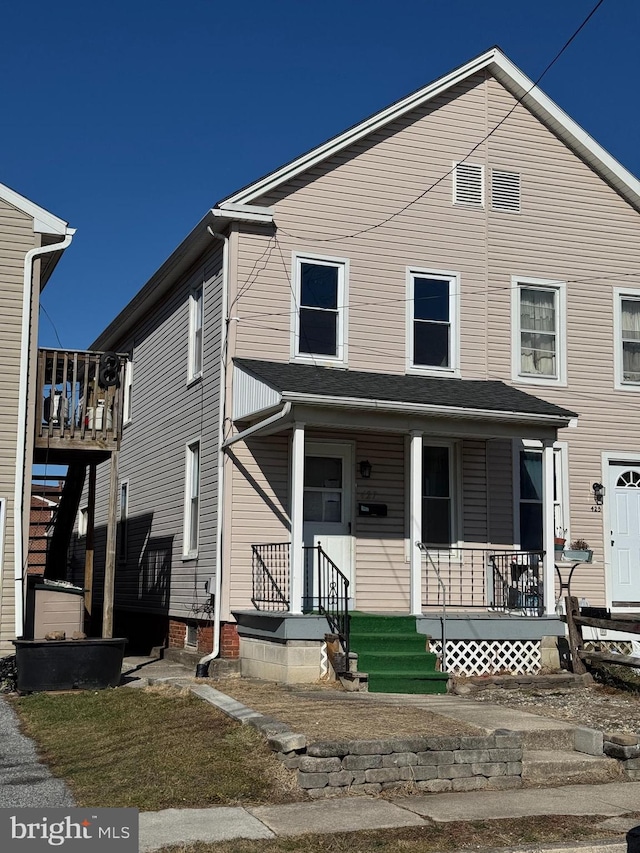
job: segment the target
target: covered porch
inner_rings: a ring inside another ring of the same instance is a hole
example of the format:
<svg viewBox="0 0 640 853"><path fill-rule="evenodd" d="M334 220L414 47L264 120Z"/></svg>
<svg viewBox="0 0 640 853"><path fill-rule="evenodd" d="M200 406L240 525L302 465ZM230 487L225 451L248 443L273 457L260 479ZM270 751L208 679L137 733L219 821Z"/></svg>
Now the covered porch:
<svg viewBox="0 0 640 853"><path fill-rule="evenodd" d="M251 608L234 608L241 636L256 632L256 621L247 615L265 614L264 625L273 624L274 617L290 627L318 613L327 615L332 632L348 636L349 611L410 614L417 619L418 631L429 634L440 654L444 644L528 639L539 646L542 637L564 632L556 614L554 547L554 446L559 428L566 426L574 414L500 383L352 372L307 366L238 360L235 365L234 418L238 431L225 443L230 452L242 442L258 462L272 451L287 454L288 485L282 536L270 538L257 529L251 543ZM524 517L539 520L539 541L521 548L514 483L520 465L516 447L535 447L537 475Z"/></svg>

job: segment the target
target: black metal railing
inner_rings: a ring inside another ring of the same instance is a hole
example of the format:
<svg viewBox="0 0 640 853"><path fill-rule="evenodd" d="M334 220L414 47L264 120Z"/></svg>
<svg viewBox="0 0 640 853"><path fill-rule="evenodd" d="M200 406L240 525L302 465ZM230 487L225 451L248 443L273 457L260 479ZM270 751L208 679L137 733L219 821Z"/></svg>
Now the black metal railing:
<svg viewBox="0 0 640 853"><path fill-rule="evenodd" d="M290 550L290 542L268 544L252 545L252 602L257 610L270 611L289 611Z"/></svg>
<svg viewBox="0 0 640 853"><path fill-rule="evenodd" d="M305 612L318 611L326 617L332 633L338 636L344 657L345 669L348 664L349 647L349 580L323 549L320 542L315 546L304 546L304 585L303 608Z"/></svg>
<svg viewBox="0 0 640 853"><path fill-rule="evenodd" d="M468 609L479 608L488 608L501 611L517 611L530 615L540 615L544 612L543 585L543 551L502 550L459 547L453 546L447 550L421 545L421 549L425 555L424 606L443 606Z"/></svg>

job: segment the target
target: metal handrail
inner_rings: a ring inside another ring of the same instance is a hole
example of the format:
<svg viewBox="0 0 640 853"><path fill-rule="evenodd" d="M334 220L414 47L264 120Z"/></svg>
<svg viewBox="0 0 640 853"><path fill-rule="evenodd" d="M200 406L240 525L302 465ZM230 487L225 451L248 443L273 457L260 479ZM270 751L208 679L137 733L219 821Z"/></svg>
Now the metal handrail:
<svg viewBox="0 0 640 853"><path fill-rule="evenodd" d="M289 610L290 604L288 596L282 587L288 588L289 580L290 543L273 543L258 545L252 545L252 602L257 610Z"/></svg>
<svg viewBox="0 0 640 853"><path fill-rule="evenodd" d="M307 606L312 609L316 608L320 613L326 617L332 632L337 635L345 658L345 668L347 668L350 648L349 615L349 580L346 576L326 553L320 542L315 546L304 546L305 553L311 556L312 561L317 553L317 573L314 569L313 563L307 577L308 589L311 593L307 598Z"/></svg>
<svg viewBox="0 0 640 853"><path fill-rule="evenodd" d="M442 638L441 667L443 672L446 672L446 621L447 617L446 608L447 589L441 577L440 572L427 548L425 544L421 542L416 542L417 547L425 554L428 562L430 562L435 573L439 584L442 590Z"/></svg>

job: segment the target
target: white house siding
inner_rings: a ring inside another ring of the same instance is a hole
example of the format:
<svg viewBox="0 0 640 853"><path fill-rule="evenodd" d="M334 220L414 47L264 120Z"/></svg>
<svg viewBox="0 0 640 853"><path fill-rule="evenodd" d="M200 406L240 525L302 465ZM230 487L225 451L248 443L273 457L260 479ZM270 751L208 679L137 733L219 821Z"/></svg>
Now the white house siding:
<svg viewBox="0 0 640 853"><path fill-rule="evenodd" d="M640 267L640 220L637 213L521 105L468 159L485 166L485 209L466 209L452 204L451 163L465 157L512 108L516 100L491 75L479 74L429 104L361 141L259 200L275 208L277 244L256 229L239 237L238 285L246 288L238 303L237 355L286 361L290 356L292 251L349 259L348 367L404 373L406 348L406 269L408 265L460 273L461 307L460 365L463 378L511 379L511 276L518 275L567 281L568 389L524 384L522 389L580 413L579 426L559 435L569 446L570 534L590 541L595 551L593 566L577 573L571 590L595 603L605 603L604 514L592 513L591 482L602 480L601 451L640 451L640 407L636 405L637 394L614 391L613 354L613 287L637 287ZM488 538L496 543L513 539L513 505L505 489L512 467L497 441L489 443L489 460L498 455L502 461L499 469L489 466L492 483L489 500ZM522 177L522 213L516 214L492 212L489 194L491 168L518 171ZM485 523L480 509L466 506L465 519L480 533ZM391 216L426 190L426 195L380 228L355 234ZM389 583L381 571L380 584Z"/></svg>
<svg viewBox="0 0 640 853"><path fill-rule="evenodd" d="M134 337L121 340L114 348L133 355L132 420L124 429L119 461L119 480L129 480L128 560L117 564L115 608L196 618L197 610L209 601L203 584L216 573L215 551L217 518L218 410L221 355L221 333L222 259L221 244L212 240L212 248L167 294L136 329ZM183 536L185 493L185 463L187 443L200 439L201 447L199 546L197 559L183 558ZM189 337L189 296L194 288L204 283L204 354L202 379L187 385ZM109 464L100 465L97 492L96 522L98 533L96 544L96 606L101 607L107 511ZM81 574L82 550L76 547L76 572Z"/></svg>
<svg viewBox="0 0 640 853"><path fill-rule="evenodd" d="M4 553L0 555L2 570L0 581L0 655L12 653L14 648L9 641L15 637L14 561L14 501L18 405L19 389L24 260L26 253L36 245L32 219L0 199L0 365L0 397L2 401L0 412L0 498L5 499L7 509L4 532Z"/></svg>

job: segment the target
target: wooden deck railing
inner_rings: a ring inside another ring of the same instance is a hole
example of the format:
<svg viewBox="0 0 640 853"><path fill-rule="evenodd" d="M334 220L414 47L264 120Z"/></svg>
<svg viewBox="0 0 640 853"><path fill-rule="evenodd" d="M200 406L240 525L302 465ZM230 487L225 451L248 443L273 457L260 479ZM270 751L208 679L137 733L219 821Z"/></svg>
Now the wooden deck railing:
<svg viewBox="0 0 640 853"><path fill-rule="evenodd" d="M37 368L35 448L82 450L113 450L119 447L122 431L126 356L110 352L105 353L51 349L39 349Z"/></svg>

